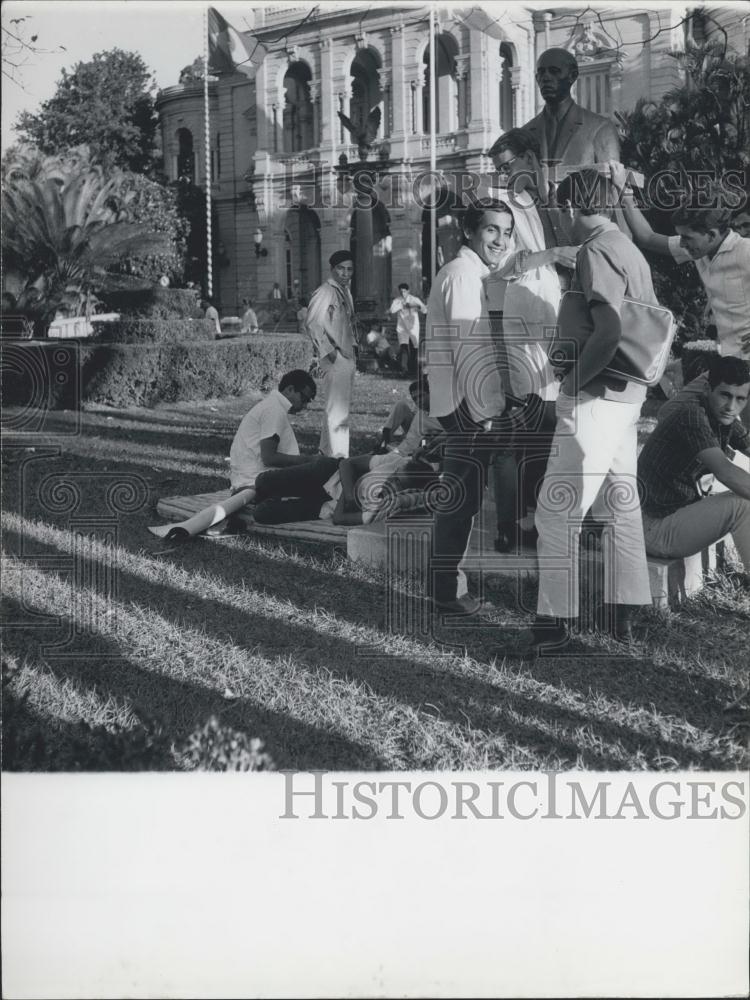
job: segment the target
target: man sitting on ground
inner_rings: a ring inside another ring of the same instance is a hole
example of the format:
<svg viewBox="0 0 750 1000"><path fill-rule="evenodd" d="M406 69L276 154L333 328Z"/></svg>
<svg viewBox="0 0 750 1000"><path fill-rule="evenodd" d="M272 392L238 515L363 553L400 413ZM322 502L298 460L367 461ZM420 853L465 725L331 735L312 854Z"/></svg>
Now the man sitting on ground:
<svg viewBox="0 0 750 1000"><path fill-rule="evenodd" d="M311 375L303 370L292 370L283 376L277 388L251 408L241 422L232 444L230 454L230 474L233 494L250 489L254 491L255 507L254 518L257 523L273 524L316 519L324 502L331 498L322 487L338 468L338 459L319 456L302 456L288 414L300 413L316 396L316 384Z"/></svg>
<svg viewBox="0 0 750 1000"><path fill-rule="evenodd" d="M430 398L427 377L410 385L409 392L418 409L414 411L405 400L395 404L383 429L380 444L376 452L359 456L343 461L338 469L341 491L333 516L334 524L356 524L369 522L383 506L381 502L389 493L388 486L400 491L411 489L423 491L429 484L438 480L437 470L430 463L436 440L442 433L442 427L436 419L429 416ZM397 447L387 451L392 441L392 433L400 426L406 426L406 432Z"/></svg>
<svg viewBox="0 0 750 1000"><path fill-rule="evenodd" d="M727 454L729 447L750 455L750 434L737 419L745 408L750 392L750 365L740 358L728 356L712 359L705 391L701 394L690 391L680 393L665 406L667 410L646 442L638 461L638 474L644 493L642 504L644 534L647 553L658 558L680 558L693 555L731 532L743 565L745 586L750 582L750 474L732 463ZM708 496L706 478L712 475L729 491Z"/></svg>
<svg viewBox="0 0 750 1000"><path fill-rule="evenodd" d="M404 434L401 444L393 446L403 455L412 455L420 445L422 438L441 433L442 428L437 419L429 417L429 387L427 377L423 376L420 380L410 383L408 390L412 405L405 399L398 400L393 406L382 428L380 441L376 451L380 451L392 445L393 437L397 430L401 429Z"/></svg>

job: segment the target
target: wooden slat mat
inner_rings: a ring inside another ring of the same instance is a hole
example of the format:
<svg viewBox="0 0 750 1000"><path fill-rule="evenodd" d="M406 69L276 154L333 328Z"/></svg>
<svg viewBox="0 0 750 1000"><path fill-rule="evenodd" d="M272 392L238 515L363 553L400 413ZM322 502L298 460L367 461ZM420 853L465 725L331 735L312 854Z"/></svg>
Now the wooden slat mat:
<svg viewBox="0 0 750 1000"><path fill-rule="evenodd" d="M254 533L294 540L346 545L347 530L345 526L334 525L331 521L320 520L290 523L279 525L257 525L252 517L252 507L245 512L241 512L236 516ZM184 520L206 507L226 501L230 495L230 491L226 490L212 493L164 498L158 501L157 512L166 520L171 522Z"/></svg>

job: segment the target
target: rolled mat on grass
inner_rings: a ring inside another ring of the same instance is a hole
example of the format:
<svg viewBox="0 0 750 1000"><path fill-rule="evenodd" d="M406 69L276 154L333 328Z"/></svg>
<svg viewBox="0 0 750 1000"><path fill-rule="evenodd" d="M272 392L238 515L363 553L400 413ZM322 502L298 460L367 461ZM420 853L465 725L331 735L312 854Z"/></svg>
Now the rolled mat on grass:
<svg viewBox="0 0 750 1000"><path fill-rule="evenodd" d="M312 360L312 349L309 337L255 335L223 341L195 341L188 343L101 344L85 342L26 341L2 344L2 389L4 405L56 409L75 409L83 402L105 404L118 407L137 405L152 406L160 402L190 401L241 394L249 389L260 388L265 379L277 380L284 372L294 368L308 369Z"/></svg>

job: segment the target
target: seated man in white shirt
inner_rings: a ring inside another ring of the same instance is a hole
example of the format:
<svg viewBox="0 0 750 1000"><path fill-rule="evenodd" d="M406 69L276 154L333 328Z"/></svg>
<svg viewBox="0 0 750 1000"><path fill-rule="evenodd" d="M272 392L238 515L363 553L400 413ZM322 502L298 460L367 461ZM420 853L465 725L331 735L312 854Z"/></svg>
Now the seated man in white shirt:
<svg viewBox="0 0 750 1000"><path fill-rule="evenodd" d="M292 370L283 376L277 389L253 406L240 423L230 450L230 475L233 494L248 490L248 502L254 496L256 504L254 518L257 523L273 524L316 519L322 505L331 498L322 487L337 469L338 459L319 456L301 456L288 414L300 413L316 396L316 385L309 373L302 370Z"/></svg>

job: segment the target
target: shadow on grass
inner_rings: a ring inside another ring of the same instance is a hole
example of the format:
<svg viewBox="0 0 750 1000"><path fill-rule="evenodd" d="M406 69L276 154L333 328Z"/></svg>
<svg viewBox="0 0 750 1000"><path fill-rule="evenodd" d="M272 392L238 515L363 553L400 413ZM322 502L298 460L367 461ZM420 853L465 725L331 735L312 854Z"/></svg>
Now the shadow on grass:
<svg viewBox="0 0 750 1000"><path fill-rule="evenodd" d="M32 666L43 666L62 681L69 681L82 689L95 690L105 701L111 697L128 704L140 719L158 723L178 745L213 715L226 725L261 739L277 766L299 769L325 768L384 769L387 765L368 747L239 697L229 701L219 693L203 686L148 670L133 662L117 643L100 635L88 640L85 658L74 647L58 656L40 655L40 643L30 630L18 627L5 631L5 652ZM129 733L108 733L100 726L93 734L72 723L40 715L25 705L7 706L5 693L3 711L13 711L17 729L26 727L25 760L4 760L4 767L13 770L93 770L128 769L175 770L174 759L157 746L152 754L139 753L139 727ZM49 749L28 746L28 736L40 732L49 731ZM26 612L17 601L7 601L7 610L20 622ZM128 767L128 743L132 743L135 768ZM65 618L61 627L66 630L74 624Z"/></svg>
<svg viewBox="0 0 750 1000"><path fill-rule="evenodd" d="M396 700L424 714L426 704L433 707L442 721L453 723L486 746L489 767L506 767L538 755L532 766L552 757L558 766L614 770L632 767L635 758L645 766L659 767L659 758L670 758L676 766L726 768L734 763L708 749L689 748L659 732L657 722L649 717L644 731L612 719L602 720L578 705L567 705L558 685L581 686L584 702L600 692L615 700L623 696L623 714L625 718L636 700L631 683L624 690L611 684L623 669L621 663L587 660L582 673L579 663L555 660L554 677L546 677L552 689L550 703L522 691L510 691L495 680L491 669L484 678L415 662L405 656L358 655L355 643L332 634L324 622L319 629L294 623L286 627L278 618L241 610L215 600L183 593L122 570L118 571L118 600L154 610L173 625L197 628L211 640L231 643L269 659L290 656L303 668L314 673L320 670L366 685L376 696ZM189 569L218 573L226 584L237 586L247 578L257 581L277 599L312 609L316 601L309 595L325 593L325 610L340 616L344 622L372 626L372 601L378 589L367 584L353 596L351 581L310 570L290 585L288 567L249 552L246 565L219 566L203 564L209 554L198 551ZM718 738L718 706L730 692L724 684L707 677L695 678L690 706L674 700L675 676L662 679L653 663L640 667L651 705L678 717L690 711L690 724L704 729L707 740ZM446 752L410 749L410 724L401 724L398 741L403 758L386 766L430 768L444 763ZM466 647L471 656L484 663L497 653L498 629L476 629ZM353 756L346 746L333 766L340 768L361 766L362 750ZM84 579L93 579L97 564L85 561L80 570ZM552 671L552 663L519 671L534 676ZM326 753L315 759L318 766L331 766ZM57 551L40 545L39 556ZM277 740L268 735L269 751ZM583 740L573 735L584 728ZM108 682L107 692L118 693ZM368 744L379 738L372 732Z"/></svg>

